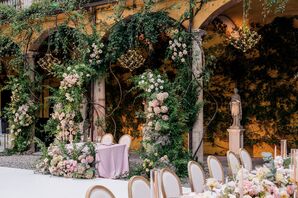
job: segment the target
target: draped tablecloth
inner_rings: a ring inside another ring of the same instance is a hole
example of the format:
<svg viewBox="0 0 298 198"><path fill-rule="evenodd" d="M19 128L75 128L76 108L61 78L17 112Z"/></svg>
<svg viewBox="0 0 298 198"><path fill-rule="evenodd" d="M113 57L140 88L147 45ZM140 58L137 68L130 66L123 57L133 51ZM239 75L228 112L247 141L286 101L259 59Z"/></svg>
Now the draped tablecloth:
<svg viewBox="0 0 298 198"><path fill-rule="evenodd" d="M128 150L128 149L126 145L122 144L115 144L111 145L97 144L96 147L96 167L98 174L99 177L114 179L129 172Z"/></svg>

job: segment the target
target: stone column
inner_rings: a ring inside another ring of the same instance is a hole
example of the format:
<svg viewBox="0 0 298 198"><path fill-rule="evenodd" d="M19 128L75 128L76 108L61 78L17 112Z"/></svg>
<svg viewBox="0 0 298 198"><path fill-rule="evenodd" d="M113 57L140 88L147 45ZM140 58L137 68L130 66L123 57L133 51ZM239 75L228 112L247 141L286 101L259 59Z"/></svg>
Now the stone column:
<svg viewBox="0 0 298 198"><path fill-rule="evenodd" d="M203 73L204 61L204 53L202 47L202 37L205 33L205 31L204 31L200 29L193 31L193 38L194 36L192 43L192 56L193 60L192 65L192 69L194 76L196 79L200 84L200 86L198 90L198 94L197 101L201 103L203 102L203 82L201 78L200 78L202 71ZM193 156L197 150L197 152L195 157L201 162L203 162L203 143L200 142L203 141L203 132L204 128L203 123L203 107L198 113L196 122L194 124L192 132L192 150ZM198 148L200 144L200 148L198 150Z"/></svg>
<svg viewBox="0 0 298 198"><path fill-rule="evenodd" d="M238 128L230 128L226 130L229 132L229 150L233 152L238 155L239 155L240 148L243 148L243 134L245 130L246 129Z"/></svg>
<svg viewBox="0 0 298 198"><path fill-rule="evenodd" d="M35 67L35 57L37 54L36 52L28 51L26 55L27 67L29 75L30 81L33 82L35 81L35 71L34 73ZM30 141L30 147L28 151L28 153L32 153L35 152L35 146L34 142L35 132L35 126L34 124L31 128ZM32 96L33 102L34 100L34 96Z"/></svg>
<svg viewBox="0 0 298 198"><path fill-rule="evenodd" d="M94 101L93 106L93 141L97 141L100 135L101 137L105 132L105 87L105 78L100 78L102 79L98 79L94 82L94 86L93 101Z"/></svg>

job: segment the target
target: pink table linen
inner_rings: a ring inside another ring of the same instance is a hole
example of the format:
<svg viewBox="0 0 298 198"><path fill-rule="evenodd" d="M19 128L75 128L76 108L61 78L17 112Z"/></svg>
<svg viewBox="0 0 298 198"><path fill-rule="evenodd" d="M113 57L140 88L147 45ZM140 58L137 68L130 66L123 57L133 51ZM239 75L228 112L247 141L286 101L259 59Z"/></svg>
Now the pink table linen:
<svg viewBox="0 0 298 198"><path fill-rule="evenodd" d="M128 150L126 145L122 144L106 145L101 144L97 144L96 149L96 164L97 162L96 168L98 172L98 176L100 177L113 179L118 177L129 172Z"/></svg>

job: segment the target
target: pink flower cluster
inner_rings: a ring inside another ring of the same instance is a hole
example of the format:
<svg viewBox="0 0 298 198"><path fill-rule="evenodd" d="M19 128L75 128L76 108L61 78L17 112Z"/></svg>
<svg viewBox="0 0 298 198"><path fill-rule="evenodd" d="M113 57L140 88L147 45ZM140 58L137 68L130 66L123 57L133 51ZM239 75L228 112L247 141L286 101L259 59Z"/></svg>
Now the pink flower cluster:
<svg viewBox="0 0 298 198"><path fill-rule="evenodd" d="M87 155L87 157L84 153L83 155L80 155L78 159L81 163L85 164L89 164L94 162L94 157L91 155Z"/></svg>
<svg viewBox="0 0 298 198"><path fill-rule="evenodd" d="M54 106L54 113L52 114L52 118L59 121L59 123L57 127L58 134L57 138L60 140L68 141L72 142L73 139L79 129L79 124L74 121L75 115L76 115L74 111L68 112L65 113L62 108L62 104L59 103Z"/></svg>
<svg viewBox="0 0 298 198"><path fill-rule="evenodd" d="M163 146L169 143L169 136L160 134L160 130L167 129L167 122L169 119L169 114L168 116L169 108L165 105L165 101L169 96L170 95L166 92L162 92L157 94L156 94L154 99L147 104L147 107L145 112L147 120L148 120L146 124L144 125L143 130L143 139L145 143L143 144L145 148L148 153L155 152L156 150L156 146L161 145Z"/></svg>
<svg viewBox="0 0 298 198"><path fill-rule="evenodd" d="M169 118L167 112L168 114L168 108L165 104L164 106L164 101L168 98L169 94L166 92L161 92L156 95L156 99L153 100L148 103L147 113L148 111L147 118L149 119L154 118L156 115L159 119L160 118L165 121L168 121ZM159 131L160 130L158 126L157 129L158 127L157 131Z"/></svg>
<svg viewBox="0 0 298 198"><path fill-rule="evenodd" d="M63 76L64 79L60 82L60 88L63 89L67 89L74 86L79 85L80 85L80 80L79 82L80 77L77 73L73 74L68 74L64 73Z"/></svg>
<svg viewBox="0 0 298 198"><path fill-rule="evenodd" d="M28 114L29 108L30 107L28 103L20 106L15 114L14 122L18 123L23 126L29 126L32 122L32 117Z"/></svg>
<svg viewBox="0 0 298 198"><path fill-rule="evenodd" d="M13 123L10 123L10 132L15 135L17 135L21 132L23 127L27 127L33 123L33 118L29 113L30 109L33 105L32 101L29 101L29 102L18 107L19 108L15 111L13 119Z"/></svg>

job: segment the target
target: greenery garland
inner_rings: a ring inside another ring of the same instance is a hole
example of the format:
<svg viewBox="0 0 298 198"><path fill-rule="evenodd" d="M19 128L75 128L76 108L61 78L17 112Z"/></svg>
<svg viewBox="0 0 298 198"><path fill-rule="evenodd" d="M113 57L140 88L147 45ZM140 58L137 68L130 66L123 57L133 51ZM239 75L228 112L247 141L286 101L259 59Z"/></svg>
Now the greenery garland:
<svg viewBox="0 0 298 198"><path fill-rule="evenodd" d="M166 12L159 12L153 13L138 13L132 16L128 19L118 23L112 28L107 40L107 53L105 61L108 65L110 62L115 63L119 57L129 49L134 48L145 48L148 52L150 47L158 42L158 39L161 34L174 25L174 21L169 18Z"/></svg>
<svg viewBox="0 0 298 198"><path fill-rule="evenodd" d="M11 101L8 107L5 108L5 116L8 121L9 129L11 136L11 147L12 151L17 152L22 152L26 151L31 143L30 135L32 130L35 125L36 117L36 110L38 109L38 105L32 100L31 92L34 90L34 86L31 82L28 75L26 73L22 73L15 77L10 77L4 89L12 90Z"/></svg>

